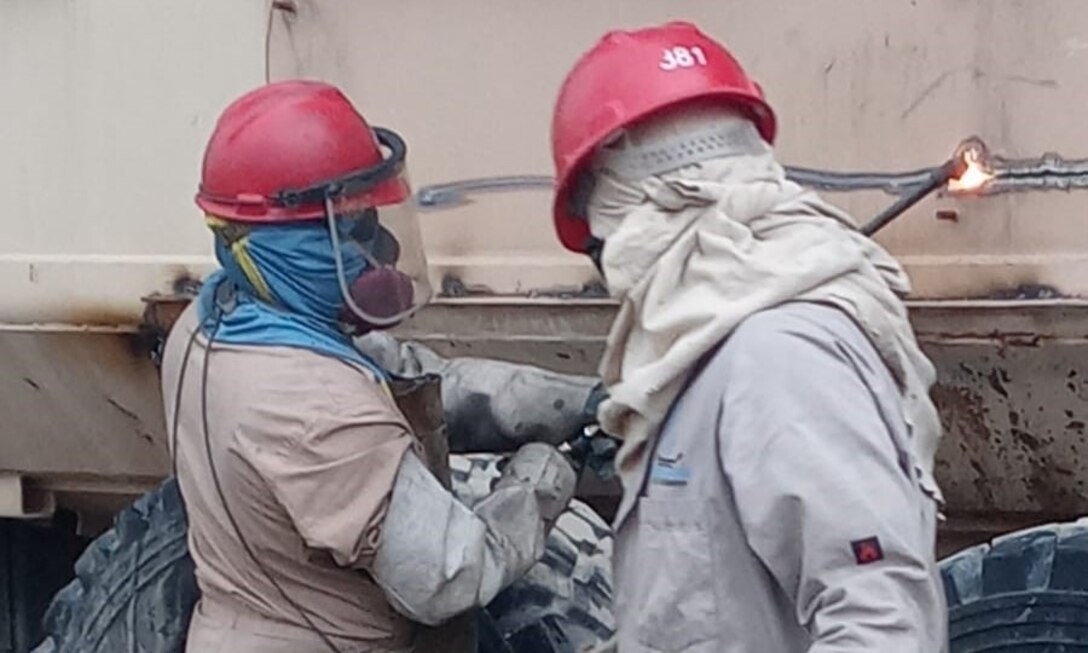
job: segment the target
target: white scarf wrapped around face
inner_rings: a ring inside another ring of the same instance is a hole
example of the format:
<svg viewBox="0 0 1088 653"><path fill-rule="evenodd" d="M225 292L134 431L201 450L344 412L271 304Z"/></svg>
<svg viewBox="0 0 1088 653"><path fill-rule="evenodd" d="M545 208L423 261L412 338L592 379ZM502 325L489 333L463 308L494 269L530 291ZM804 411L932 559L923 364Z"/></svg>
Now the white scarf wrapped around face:
<svg viewBox="0 0 1088 653"><path fill-rule="evenodd" d="M909 281L897 262L874 242L859 234L849 216L787 179L769 147L760 141L760 146L745 153L708 160L630 183L607 171L599 171L587 210L593 234L606 240L601 267L611 293L622 301L599 371L611 395L598 412L603 430L625 440L616 464L627 494L617 519L622 520L637 493L654 442L672 404L702 357L718 346L745 318L759 311L793 300L821 302L841 308L863 328L894 376L902 392L903 412L911 431L917 465L928 490L939 497L932 475L933 461L941 431L938 415L927 393L935 379L935 369L917 346L901 297L909 292Z"/></svg>

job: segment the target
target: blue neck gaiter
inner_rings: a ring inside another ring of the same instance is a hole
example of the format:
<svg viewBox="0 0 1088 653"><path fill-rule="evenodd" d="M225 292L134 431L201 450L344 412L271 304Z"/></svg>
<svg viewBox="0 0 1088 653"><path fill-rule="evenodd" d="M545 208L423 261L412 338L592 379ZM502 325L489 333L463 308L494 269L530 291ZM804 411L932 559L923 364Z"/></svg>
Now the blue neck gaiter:
<svg viewBox="0 0 1088 653"><path fill-rule="evenodd" d="M324 221L255 226L220 223L213 218L209 220L216 235L215 250L221 267L204 282L198 301L199 317L203 333L218 342L243 345L296 347L364 366L384 379L388 376L376 363L358 351L342 328L339 318L344 303L339 284L331 240ZM348 284L366 269L367 263L348 233L351 222L338 219L342 253Z"/></svg>

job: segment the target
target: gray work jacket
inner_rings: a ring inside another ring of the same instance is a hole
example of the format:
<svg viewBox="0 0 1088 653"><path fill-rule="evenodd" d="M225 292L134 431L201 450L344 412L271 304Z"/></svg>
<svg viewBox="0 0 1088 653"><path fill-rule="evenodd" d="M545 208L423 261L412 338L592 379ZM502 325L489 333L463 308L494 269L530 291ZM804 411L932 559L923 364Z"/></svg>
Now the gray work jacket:
<svg viewBox="0 0 1088 653"><path fill-rule="evenodd" d="M946 649L945 605L935 558L936 503L921 489L895 382L866 337L844 313L824 305L793 303L757 314L745 321L709 359L677 402L659 438L635 507L618 525L615 572L619 652L752 653L938 653Z"/></svg>

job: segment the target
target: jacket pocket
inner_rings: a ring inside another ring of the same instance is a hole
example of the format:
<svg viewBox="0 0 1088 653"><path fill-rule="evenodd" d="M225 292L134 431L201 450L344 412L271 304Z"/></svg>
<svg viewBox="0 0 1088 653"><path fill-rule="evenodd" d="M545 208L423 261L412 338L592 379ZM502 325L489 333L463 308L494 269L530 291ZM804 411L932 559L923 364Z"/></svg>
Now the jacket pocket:
<svg viewBox="0 0 1088 653"><path fill-rule="evenodd" d="M667 500L642 497L638 507L639 532L638 568L633 571L640 576L632 585L638 589L638 595L631 598L631 623L636 624L638 641L643 645L657 651L681 652L716 637L719 618L714 558L711 546L711 528L706 516L707 502L698 500Z"/></svg>

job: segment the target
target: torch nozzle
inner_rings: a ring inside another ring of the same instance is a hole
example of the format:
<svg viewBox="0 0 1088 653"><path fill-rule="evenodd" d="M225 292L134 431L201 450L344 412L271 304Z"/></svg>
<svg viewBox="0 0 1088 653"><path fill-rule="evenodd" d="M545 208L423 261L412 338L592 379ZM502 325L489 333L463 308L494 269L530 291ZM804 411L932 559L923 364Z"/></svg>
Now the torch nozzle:
<svg viewBox="0 0 1088 653"><path fill-rule="evenodd" d="M951 158L930 173L925 182L913 188L868 223L861 227L861 232L871 236L933 192L947 186L951 192L968 192L980 188L995 176L989 166L989 155L985 144L978 137L972 137L963 141L958 145Z"/></svg>

